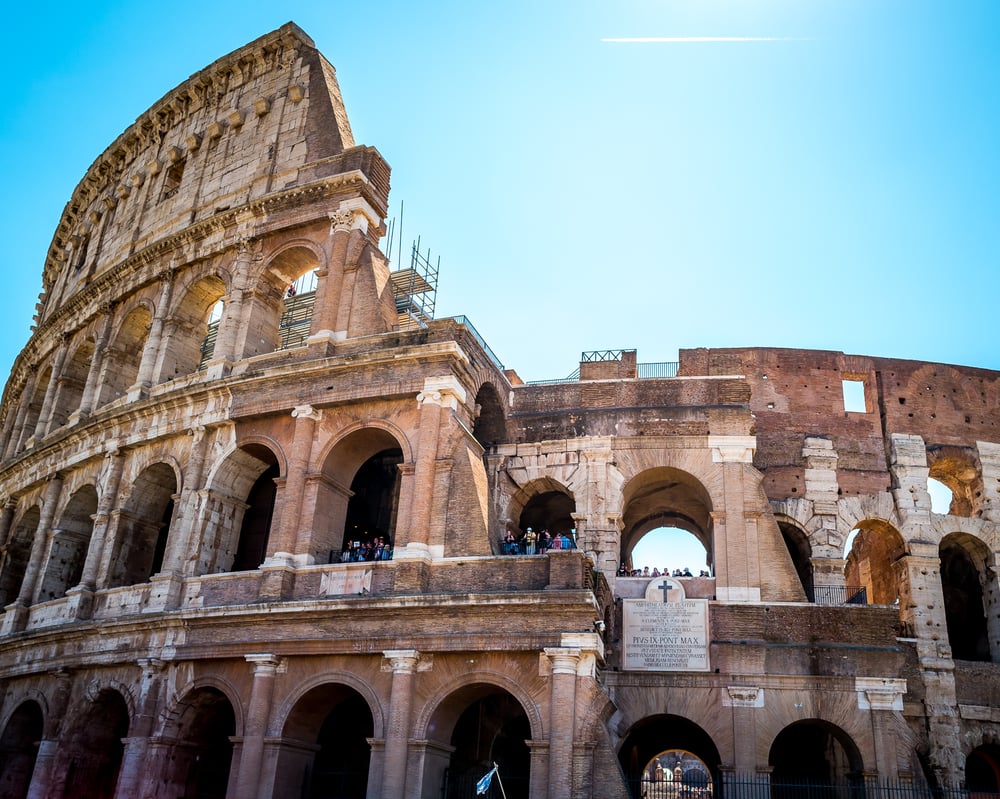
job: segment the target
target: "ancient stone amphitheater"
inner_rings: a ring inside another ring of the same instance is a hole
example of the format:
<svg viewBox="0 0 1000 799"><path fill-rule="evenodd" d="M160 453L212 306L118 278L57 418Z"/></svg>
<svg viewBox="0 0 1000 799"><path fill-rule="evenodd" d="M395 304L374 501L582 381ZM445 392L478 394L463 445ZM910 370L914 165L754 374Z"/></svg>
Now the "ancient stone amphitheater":
<svg viewBox="0 0 1000 799"><path fill-rule="evenodd" d="M1000 604L996 571L1000 540L1000 375L979 369L814 351L768 349L684 350L677 365L638 363L634 350L585 353L572 379L528 385L502 366L466 318L433 319L424 300L433 287L419 260L392 269L383 249L390 169L377 150L354 142L333 69L303 32L290 23L203 69L156 103L101 154L74 190L46 255L36 327L8 378L0 419L0 598L0 797L312 797L466 797L485 776L485 795L560 799L792 797L808 782L824 797L997 792L1000 769ZM640 540L679 532L696 538L707 554L699 576L645 577L634 555ZM950 511L932 511L929 478L952 490Z"/></svg>

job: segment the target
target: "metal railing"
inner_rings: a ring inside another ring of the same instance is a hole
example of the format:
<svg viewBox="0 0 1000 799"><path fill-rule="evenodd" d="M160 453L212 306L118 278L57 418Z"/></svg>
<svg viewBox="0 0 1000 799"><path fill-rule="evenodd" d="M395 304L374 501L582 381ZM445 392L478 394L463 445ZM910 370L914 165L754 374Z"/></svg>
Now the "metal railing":
<svg viewBox="0 0 1000 799"><path fill-rule="evenodd" d="M505 369L504 365L488 345L467 317L463 315L451 317L456 323L464 326L468 330L490 358L495 365L501 370Z"/></svg>
<svg viewBox="0 0 1000 799"><path fill-rule="evenodd" d="M814 585L807 593L810 602L820 605L868 605L867 590L865 586L819 585Z"/></svg>

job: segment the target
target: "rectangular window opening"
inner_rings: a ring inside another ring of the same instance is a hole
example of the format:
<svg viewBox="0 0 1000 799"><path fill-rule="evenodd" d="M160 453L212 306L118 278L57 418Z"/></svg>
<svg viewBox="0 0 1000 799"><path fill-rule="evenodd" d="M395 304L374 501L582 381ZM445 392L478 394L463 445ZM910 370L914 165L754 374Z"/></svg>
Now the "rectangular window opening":
<svg viewBox="0 0 1000 799"><path fill-rule="evenodd" d="M845 412L850 412L867 413L867 407L865 397L865 382L862 380L850 379L842 379L842 386Z"/></svg>

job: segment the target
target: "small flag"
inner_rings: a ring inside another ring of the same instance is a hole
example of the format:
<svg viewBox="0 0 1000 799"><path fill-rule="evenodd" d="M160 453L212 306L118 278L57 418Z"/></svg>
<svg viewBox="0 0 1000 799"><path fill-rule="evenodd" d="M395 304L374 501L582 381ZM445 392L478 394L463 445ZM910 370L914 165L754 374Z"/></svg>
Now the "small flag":
<svg viewBox="0 0 1000 799"><path fill-rule="evenodd" d="M493 777L497 770L495 763L493 768L476 783L476 794L477 796L485 794L489 790Z"/></svg>

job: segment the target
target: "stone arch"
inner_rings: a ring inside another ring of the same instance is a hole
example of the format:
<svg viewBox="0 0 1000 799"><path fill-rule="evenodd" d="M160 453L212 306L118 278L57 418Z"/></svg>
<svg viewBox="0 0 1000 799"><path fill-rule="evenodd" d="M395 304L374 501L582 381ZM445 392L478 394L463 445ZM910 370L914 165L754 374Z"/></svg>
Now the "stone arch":
<svg viewBox="0 0 1000 799"><path fill-rule="evenodd" d="M202 536L204 540L218 542L217 552L206 546L199 556L198 574L220 571L246 571L258 568L265 560L276 507L277 484L282 468L282 460L268 445L247 440L234 448L217 463L207 483L209 493L206 501L210 506L204 516L208 525Z"/></svg>
<svg viewBox="0 0 1000 799"><path fill-rule="evenodd" d="M501 682L496 674L479 671L466 676L459 685L451 684L428 702L417 721L417 735L432 743L426 748L422 785L442 785L447 774L446 796L470 796L477 780L496 762L504 774L504 785L509 797L527 797L531 778L531 756L526 740L540 740L541 729L534 704L506 679Z"/></svg>
<svg viewBox="0 0 1000 799"><path fill-rule="evenodd" d="M650 762L658 755L666 751L677 750L688 752L705 764L709 773L715 773L721 764L721 757L717 746L709 733L693 721L683 716L664 713L645 717L634 723L623 737L618 752L619 762L628 782L637 786L641 784L643 773Z"/></svg>
<svg viewBox="0 0 1000 799"><path fill-rule="evenodd" d="M475 419L473 425L473 436L486 452L490 452L498 444L508 441L508 434L506 430L506 416L500 394L492 382L483 382L480 386L475 399Z"/></svg>
<svg viewBox="0 0 1000 799"><path fill-rule="evenodd" d="M833 785L861 780L864 770L864 765L860 749L848 733L833 723L817 718L796 721L779 731L770 745L768 762L772 769L771 778L773 786L797 784L805 782L822 785Z"/></svg>
<svg viewBox="0 0 1000 799"><path fill-rule="evenodd" d="M384 737L386 721L385 711L376 693L369 683L352 672L337 669L326 671L296 685L296 689L283 700L272 715L268 734L273 736L280 735L292 710L299 701L315 688L330 683L342 684L354 690L364 698L372 715L374 736L378 738Z"/></svg>
<svg viewBox="0 0 1000 799"><path fill-rule="evenodd" d="M229 275L221 270L215 270L206 274L194 275L183 285L176 287L174 293L176 300L165 324L155 384L164 382L196 372L206 355L203 350L208 333L212 309L229 291Z"/></svg>
<svg viewBox="0 0 1000 799"><path fill-rule="evenodd" d="M368 791L371 767L371 752L370 739L380 737L375 731L375 713L372 709L370 692L362 693L356 679L345 681L324 674L324 679L312 682L308 689L298 691L294 701L288 703L288 713L284 715L279 734L282 743L277 754L276 781L291 789L288 795L317 796L318 785L332 786L338 796L365 797ZM381 724L381 710L378 714Z"/></svg>
<svg viewBox="0 0 1000 799"><path fill-rule="evenodd" d="M792 519L775 515L780 533L790 556L798 578L806 595L811 601L814 597L814 587L812 557L812 548L809 536L805 529Z"/></svg>
<svg viewBox="0 0 1000 799"><path fill-rule="evenodd" d="M325 254L315 243L307 239L296 239L289 242L270 255L255 280L249 312L249 327L246 357L301 345L309 334L316 297L316 289L295 292L288 289L311 271L321 269L326 262Z"/></svg>
<svg viewBox="0 0 1000 799"><path fill-rule="evenodd" d="M59 379L59 387L52 413L49 429L54 430L67 424L71 414L80 409L87 380L93 359L95 348L93 338L85 336L78 341L71 354L66 358Z"/></svg>
<svg viewBox="0 0 1000 799"><path fill-rule="evenodd" d="M93 516L97 513L98 495L94 485L88 484L77 489L66 503L55 529L39 590L38 601L43 602L63 596L67 590L77 585L80 581L94 526Z"/></svg>
<svg viewBox="0 0 1000 799"><path fill-rule="evenodd" d="M950 533L941 540L939 547L941 566L940 572L949 642L954 659L989 662L996 659L995 649L1000 625L995 620L998 611L997 576L991 565L992 555L989 547L979 539L967 533Z"/></svg>
<svg viewBox="0 0 1000 799"><path fill-rule="evenodd" d="M174 498L179 494L178 475L175 463L160 460L147 465L134 479L127 497L118 515L118 524L108 576L108 587L133 585L145 582L162 568L174 510Z"/></svg>
<svg viewBox="0 0 1000 799"><path fill-rule="evenodd" d="M992 742L978 745L967 754L965 761L965 790L975 794L1000 794L1000 745Z"/></svg>
<svg viewBox="0 0 1000 799"><path fill-rule="evenodd" d="M17 705L5 720L0 735L0 796L16 799L26 799L37 757L37 743L43 738L44 716L42 708L35 700L27 699Z"/></svg>
<svg viewBox="0 0 1000 799"><path fill-rule="evenodd" d="M244 729L243 706L239 691L233 683L217 674L203 676L187 681L171 694L167 709L157 732L167 738L176 738L180 733L184 714L189 712L188 698L197 695L200 690L211 690L222 695L230 704L233 710L235 734L242 736Z"/></svg>
<svg viewBox="0 0 1000 799"><path fill-rule="evenodd" d="M67 716L72 726L61 738L61 756L68 764L67 773L72 781L72 795L81 799L101 799L114 795L124 752L123 739L127 737L132 718L129 705L122 694L114 688L105 687L87 694Z"/></svg>
<svg viewBox="0 0 1000 799"><path fill-rule="evenodd" d="M568 533L575 524L572 518L576 506L574 494L568 487L554 478L547 476L531 480L519 488L511 497L507 514L510 521L510 529L517 534L523 534L530 525L536 533L541 529L547 529L554 534L558 532Z"/></svg>
<svg viewBox="0 0 1000 799"><path fill-rule="evenodd" d="M976 449L972 447L942 446L929 446L927 450L928 476L946 486L952 493L952 499L948 514L953 516L970 517L981 516L983 507L983 486L981 467Z"/></svg>
<svg viewBox="0 0 1000 799"><path fill-rule="evenodd" d="M896 528L884 519L870 518L856 522L856 533L850 551L846 553L845 580L848 597L854 589L864 587L868 604L891 605L899 602L903 588L903 577L902 560L908 553L906 542Z"/></svg>
<svg viewBox="0 0 1000 799"><path fill-rule="evenodd" d="M109 344L104 354L100 384L101 388L97 406L100 407L127 395L128 389L137 382L143 352L153 316L152 305L145 300L138 303L122 315L109 340Z"/></svg>
<svg viewBox="0 0 1000 799"><path fill-rule="evenodd" d="M315 514L313 550L318 559L326 560L328 551L333 558L372 559L381 538L383 556L396 545L396 524L401 486L400 465L411 461L406 436L397 436L395 427L375 422L352 426L341 434L327 449L321 466L322 481L312 481L309 488L316 493L305 503L308 508L314 501Z"/></svg>
<svg viewBox="0 0 1000 799"><path fill-rule="evenodd" d="M675 527L693 534L705 549L710 563L714 563L714 532L711 514L713 507L712 499L704 483L691 473L676 468L660 466L644 470L632 477L622 489L622 524L620 561L629 562L633 548L646 533L661 527Z"/></svg>
<svg viewBox="0 0 1000 799"><path fill-rule="evenodd" d="M169 756L161 759L159 779L169 795L194 795L208 799L222 799L226 796L231 771L233 747L231 739L237 734L237 723L239 703L213 681L200 681L189 687L171 709L164 723L165 738L180 743L171 745Z"/></svg>
<svg viewBox="0 0 1000 799"><path fill-rule="evenodd" d="M38 531L41 510L39 504L34 504L23 512L13 525L8 536L7 549L2 561L2 570L0 570L0 607L12 603L18 596L29 559L33 540Z"/></svg>

